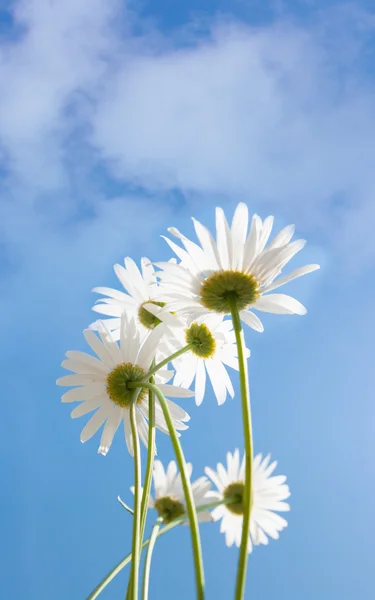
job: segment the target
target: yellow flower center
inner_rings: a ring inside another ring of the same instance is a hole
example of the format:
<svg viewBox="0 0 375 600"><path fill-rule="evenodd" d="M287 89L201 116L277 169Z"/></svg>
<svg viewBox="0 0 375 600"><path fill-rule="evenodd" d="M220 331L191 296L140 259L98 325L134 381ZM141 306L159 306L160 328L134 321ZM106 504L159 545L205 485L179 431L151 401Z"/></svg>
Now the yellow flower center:
<svg viewBox="0 0 375 600"><path fill-rule="evenodd" d="M234 298L238 311L246 309L258 299L260 295L259 290L259 284L254 276L240 271L221 271L215 273L207 278L202 284L200 292L201 302L207 309L220 313L225 313L227 314L231 312L231 304Z"/></svg>
<svg viewBox="0 0 375 600"><path fill-rule="evenodd" d="M216 341L208 327L204 324L199 324L195 322L186 330L186 344L192 344L191 351L198 357L207 359L214 355L216 348Z"/></svg>
<svg viewBox="0 0 375 600"><path fill-rule="evenodd" d="M155 501L155 507L159 515L162 516L165 523L168 523L177 518L185 514L185 509L182 503L177 499L170 496L167 496L160 498Z"/></svg>
<svg viewBox="0 0 375 600"><path fill-rule="evenodd" d="M245 486L244 482L238 481L230 484L226 487L223 493L224 499L232 499L232 502L226 505L227 509L234 514L238 515L242 515L244 511L244 502L243 504Z"/></svg>
<svg viewBox="0 0 375 600"><path fill-rule="evenodd" d="M147 310L144 306L144 304L152 304L161 307L165 306L166 302L160 302L152 300L148 300L142 304L139 308L138 313L138 318L142 325L148 329L153 329L162 322L160 319Z"/></svg>
<svg viewBox="0 0 375 600"><path fill-rule="evenodd" d="M145 377L146 373L140 366L130 363L120 363L107 375L107 393L110 399L117 405L123 408L128 408L133 404L136 393L137 390L128 388L128 384L141 381ZM136 402L139 403L144 399L147 394L147 389L140 388L140 391Z"/></svg>

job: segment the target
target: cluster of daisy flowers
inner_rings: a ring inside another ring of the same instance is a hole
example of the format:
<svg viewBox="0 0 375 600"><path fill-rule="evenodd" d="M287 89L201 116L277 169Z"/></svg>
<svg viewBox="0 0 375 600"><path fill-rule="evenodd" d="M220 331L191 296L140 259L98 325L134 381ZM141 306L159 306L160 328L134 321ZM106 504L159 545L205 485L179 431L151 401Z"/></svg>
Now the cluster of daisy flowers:
<svg viewBox="0 0 375 600"><path fill-rule="evenodd" d="M290 295L273 291L294 279L318 269L319 265L311 264L284 274L284 269L305 244L304 239L293 240L294 226L287 226L271 239L273 216L262 220L257 214L249 221L248 207L241 202L236 209L230 227L222 209L216 208L216 240L205 226L193 219L198 244L173 228L168 229L173 238L164 237L174 255L169 262L154 262L142 257L140 269L130 257L125 258L124 265L116 264L114 269L122 289L98 287L93 290L101 296L92 309L104 317L92 323L83 333L92 353L69 351L61 365L71 373L58 379L58 385L69 387L62 397L64 403L79 403L71 413L72 418L91 415L81 433L81 441L86 442L102 429L98 453L107 454L118 429L122 426L128 451L133 456L138 438L147 447L153 462L154 497L146 498L148 508L155 509L159 519L165 524L187 521L186 489L181 474L188 477L199 521L220 521L227 546L246 544L246 551L251 552L254 545L267 544L269 538L276 539L288 522L277 513L290 510L286 500L290 495L285 476L274 475L276 463L261 455L241 459L239 449L227 453L227 464L218 463L216 471L207 466L205 475L190 483L192 467L185 463L186 473L179 473L176 462L170 462L166 470L160 460L153 460L156 444L150 445L150 427L171 436L171 427L180 437L190 418L184 407L186 399L194 396L197 406L204 400L208 376L219 405L235 395L230 372L240 371L251 352L239 344L240 322L258 332L264 331L258 312L304 315L307 309ZM154 385L165 398L165 405L149 391ZM250 496L245 495L247 485L251 485ZM244 520L248 531L243 536Z"/></svg>

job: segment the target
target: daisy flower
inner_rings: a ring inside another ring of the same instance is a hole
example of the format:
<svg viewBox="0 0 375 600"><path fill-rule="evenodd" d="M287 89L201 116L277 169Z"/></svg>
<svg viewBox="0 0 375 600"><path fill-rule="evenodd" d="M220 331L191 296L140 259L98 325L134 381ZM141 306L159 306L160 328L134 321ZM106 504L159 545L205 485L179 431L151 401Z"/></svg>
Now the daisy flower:
<svg viewBox="0 0 375 600"><path fill-rule="evenodd" d="M176 462L172 460L165 471L163 465L160 460L155 460L153 470L153 478L155 494L155 499L150 496L149 507L154 508L163 519L166 524L186 513L186 509L181 476L178 472ZM192 490L194 503L197 507L210 503L207 495L212 484L204 475L192 483ZM210 511L202 511L198 513L198 521L212 521L212 517ZM190 480L192 471L192 463L187 463L187 473ZM130 489L134 494L134 485Z"/></svg>
<svg viewBox="0 0 375 600"><path fill-rule="evenodd" d="M57 380L57 384L63 386L75 386L61 397L63 402L81 402L71 413L72 419L96 411L82 430L80 438L82 442L86 442L104 425L98 452L106 456L119 425L123 420L126 442L129 452L133 456L133 442L130 421L130 407L136 401L136 415L139 437L147 448L148 442L148 389L141 389L136 400L134 390L127 387L128 383L141 381L150 369L163 331L155 329L142 340L134 319L129 320L124 313L121 318L120 337L120 344L114 341L104 322L99 327L99 337L90 329L84 331L85 339L97 357L78 351L68 351L62 366L75 374L65 375ZM165 383L174 373L159 371L157 385L166 396L185 398L195 395L191 391ZM170 400L167 400L176 431L187 429L185 423L190 417L182 408ZM159 401L155 398L155 426L163 432L169 433Z"/></svg>
<svg viewBox="0 0 375 600"><path fill-rule="evenodd" d="M190 388L195 378L195 396L196 404L200 405L203 400L205 392L207 373L219 405L224 403L228 393L233 399L234 389L226 368L228 366L238 370L238 352L231 320L224 320L222 315L211 314L199 318L186 329L174 329L175 341L169 341L173 343L179 342L179 347L189 343L193 343L191 350L171 362L175 371L174 385ZM246 358L250 355L250 351L246 349Z"/></svg>
<svg viewBox="0 0 375 600"><path fill-rule="evenodd" d="M165 301L160 296L160 291L158 283L154 277L154 269L149 259L142 257L141 262L141 272L132 258L126 257L123 266L115 263L114 272L127 293L108 287L96 287L91 291L108 296L99 299L92 308L95 312L112 317L105 321L106 325L113 333L115 340L120 339L120 322L122 313L126 311L129 316L134 317L144 334L153 329L163 321L167 325L175 325L176 318L165 308ZM97 331L98 323L93 323L90 328ZM147 309L144 304L148 304Z"/></svg>
<svg viewBox="0 0 375 600"><path fill-rule="evenodd" d="M287 521L274 511L290 511L290 506L285 501L290 495L289 487L285 484L286 476L271 476L277 465L276 460L270 464L270 454L263 459L261 454L257 454L253 462L252 503L249 536L249 553L253 545L268 544L268 536L274 539L278 539L280 531L287 526ZM234 503L217 506L211 514L214 520L221 520L221 526L220 531L225 534L227 547L232 546L234 542L238 548L241 542L243 516L243 503L245 472L245 456L240 464L239 450L237 448L234 453L227 453L227 469L219 462L216 472L207 467L205 471L217 488L218 492L210 491L210 496L224 500L230 498L237 499Z"/></svg>
<svg viewBox="0 0 375 600"><path fill-rule="evenodd" d="M305 245L305 240L291 241L294 233L294 225L290 225L281 230L267 246L273 224L273 217L269 216L263 222L258 215L253 215L249 235L248 231L248 208L243 202L237 205L230 228L222 208L216 208L216 242L208 230L200 223L193 219L196 234L200 242L200 246L191 241L174 228L170 228L169 232L181 241L184 248L165 237L169 245L181 261L180 264L156 263L163 270L157 274L162 284L162 289L171 299L169 309L188 316L194 320L200 315L212 312L230 314L232 303L235 299L242 321L257 331L263 331L263 326L260 320L250 309L279 314L306 314L306 309L302 304L289 295L271 292L290 281L319 268L318 264L311 264L297 269L282 277L278 278L286 265Z"/></svg>

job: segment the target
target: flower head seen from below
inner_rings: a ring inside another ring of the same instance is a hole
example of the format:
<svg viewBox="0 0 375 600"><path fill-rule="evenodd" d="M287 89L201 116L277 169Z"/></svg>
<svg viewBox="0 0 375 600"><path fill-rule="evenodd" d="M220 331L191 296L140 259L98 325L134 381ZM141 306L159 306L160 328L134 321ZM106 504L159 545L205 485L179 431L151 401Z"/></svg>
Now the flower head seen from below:
<svg viewBox="0 0 375 600"><path fill-rule="evenodd" d="M253 545L268 544L268 537L279 539L279 534L287 525L287 521L274 511L290 511L290 506L285 501L290 495L289 486L285 483L286 476L272 476L277 464L276 460L270 464L270 456L263 458L260 453L254 458L253 468L252 494L249 539L249 552L251 552ZM229 548L235 543L238 548L241 544L244 487L245 475L245 456L240 464L239 450L237 448L234 453L227 453L227 469L219 462L216 472L206 466L205 472L217 487L217 491L211 491L209 495L220 500L226 500L233 499L232 503L220 505L213 510L212 515L214 520L221 520L221 526L220 531L225 534L226 544Z"/></svg>
<svg viewBox="0 0 375 600"><path fill-rule="evenodd" d="M153 475L155 498L150 497L149 506L158 512L159 517L162 517L164 522L168 523L177 518L186 515L186 509L181 476L177 469L176 462L172 460L165 471L163 464L159 460L155 460L154 464ZM193 499L196 507L203 506L209 504L210 500L207 495L209 492L212 484L207 477L203 476L192 482L192 487ZM201 521L212 521L211 513L207 510L198 512L198 519ZM187 463L187 475L191 479L192 469L192 463ZM130 488L134 493L134 487Z"/></svg>
<svg viewBox="0 0 375 600"><path fill-rule="evenodd" d="M81 402L71 413L72 419L95 411L81 432L81 442L87 441L104 425L98 453L107 454L120 423L124 422L125 439L129 452L133 455L133 443L130 420L130 408L135 403L136 408L135 412L139 437L147 448L148 442L148 420L149 413L148 390L140 388L135 390L128 387L128 383L138 383L144 379L152 364L163 332L161 328L153 330L146 337L142 336L133 318L129 320L123 312L121 317L120 336L120 344L113 340L111 333L103 322L99 325L99 336L89 329L84 332L85 339L97 357L78 351L70 351L66 353L67 359L63 361L62 366L73 373L57 380L57 385L73 387L62 396L62 402ZM166 396L186 398L194 395L192 391L164 383L172 377L173 372L159 370L156 381L157 385ZM189 420L188 414L178 405L167 399L175 430L183 430L187 428L185 422ZM155 398L155 426L163 432L169 433L160 403Z"/></svg>
<svg viewBox="0 0 375 600"><path fill-rule="evenodd" d="M224 404L228 392L231 397L235 396L232 383L225 366L238 370L238 352L231 320L224 320L223 315L210 314L199 318L188 327L183 330L175 330L176 337L181 345L189 343L193 344L192 350L184 354L172 362L175 373L174 384L190 388L195 377L195 396L196 404L200 405L204 398L207 373L219 405ZM246 358L251 354L247 349Z"/></svg>
<svg viewBox="0 0 375 600"><path fill-rule="evenodd" d="M169 308L194 320L203 314L212 312L230 315L234 303L239 311L242 321L257 331L263 331L263 326L260 320L250 309L279 314L306 314L306 309L300 302L288 295L269 293L296 278L318 269L320 265L312 264L298 268L287 275L278 278L287 264L305 245L305 240L291 241L294 233L294 226L290 225L281 230L267 246L273 225L273 216L267 217L263 222L257 214L252 217L250 229L248 234L248 208L243 202L237 205L230 228L222 208L216 208L216 242L206 227L193 218L195 230L201 246L194 243L173 227L168 230L180 240L184 248L167 238L166 240L181 262L177 264L163 262L156 265L163 270L156 274L161 282L161 288L170 299Z"/></svg>
<svg viewBox="0 0 375 600"><path fill-rule="evenodd" d="M154 269L150 261L145 257L141 259L141 271L130 257L125 257L123 266L115 263L114 269L117 277L127 293L106 287L97 287L92 290L107 297L100 298L93 307L93 311L111 317L105 321L106 325L113 333L114 339L118 340L120 336L120 324L122 312L126 312L129 317L134 317L140 326L142 334L154 329L163 321L166 325L175 323L175 317L165 308L166 302L161 296L158 283L154 276ZM97 329L98 323L92 323L91 329Z"/></svg>

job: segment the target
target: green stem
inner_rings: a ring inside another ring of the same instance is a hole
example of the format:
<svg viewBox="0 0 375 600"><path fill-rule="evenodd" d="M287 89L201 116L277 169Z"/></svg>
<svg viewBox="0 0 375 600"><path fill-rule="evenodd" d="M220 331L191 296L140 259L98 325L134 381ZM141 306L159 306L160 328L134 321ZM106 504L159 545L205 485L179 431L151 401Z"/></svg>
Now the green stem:
<svg viewBox="0 0 375 600"><path fill-rule="evenodd" d="M155 398L153 393L150 389L149 394L149 418L148 441L147 461L142 495L141 506L140 542L142 546L147 515L150 493L155 452ZM132 583L130 578L128 585L126 596L126 600L130 600L132 591ZM153 377L150 381L153 382Z"/></svg>
<svg viewBox="0 0 375 600"><path fill-rule="evenodd" d="M148 381L152 375L153 375L159 370L165 366L170 362L174 360L188 351L193 347L192 343L185 346L168 357L156 365L145 375L144 380Z"/></svg>
<svg viewBox="0 0 375 600"><path fill-rule="evenodd" d="M119 562L102 580L86 599L87 600L95 600L113 579L124 569L126 565L130 563L132 559L132 553L129 553L126 557ZM228 498L228 499L216 501L209 504L197 507L197 512L200 512L213 509L222 504L229 504L232 502L238 502L238 498ZM160 529L158 533L158 537L166 533L177 526L185 522L186 516L182 515ZM150 539L148 539L142 543L142 550L149 545Z"/></svg>
<svg viewBox="0 0 375 600"><path fill-rule="evenodd" d="M204 573L200 538L196 508L194 502L190 479L187 474L187 467L183 451L176 432L174 428L173 421L169 409L168 404L163 394L156 385L144 382L136 383L127 384L131 388L141 387L153 390L160 403L169 432L174 449L181 476L190 527L192 542L195 570L197 597L198 600L204 600Z"/></svg>
<svg viewBox="0 0 375 600"><path fill-rule="evenodd" d="M236 583L235 600L243 600L245 589L248 554L248 546L250 526L251 500L253 452L251 412L250 403L250 394L248 376L247 361L245 357L245 342L239 312L234 297L231 303L231 312L238 353L240 386L242 406L242 415L244 436L245 458L245 473L244 506L242 532Z"/></svg>
<svg viewBox="0 0 375 600"><path fill-rule="evenodd" d="M148 447L147 462L141 504L141 518L140 543L142 544L143 540L147 514L152 480L152 476L155 452L155 397L153 391L149 389L149 414ZM151 383L153 383L153 379L151 379Z"/></svg>
<svg viewBox="0 0 375 600"><path fill-rule="evenodd" d="M163 517L161 515L156 521L153 527L146 555L144 570L143 589L142 600L148 600L149 581L150 577L150 571L152 555L155 544L159 533L160 527L163 521Z"/></svg>
<svg viewBox="0 0 375 600"><path fill-rule="evenodd" d="M141 464L140 447L136 419L136 404L132 403L130 410L130 420L133 440L134 452L134 514L133 527L132 550L132 554L133 558L130 584L132 600L138 600L138 587L139 569L140 547L140 532L141 510L140 494L141 476Z"/></svg>

